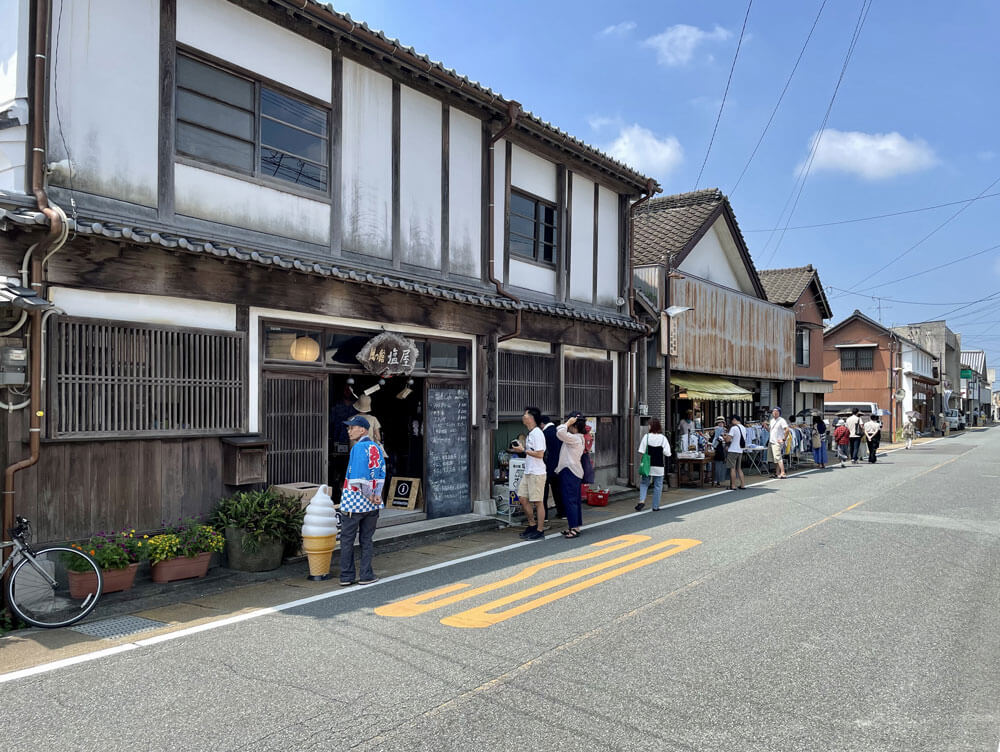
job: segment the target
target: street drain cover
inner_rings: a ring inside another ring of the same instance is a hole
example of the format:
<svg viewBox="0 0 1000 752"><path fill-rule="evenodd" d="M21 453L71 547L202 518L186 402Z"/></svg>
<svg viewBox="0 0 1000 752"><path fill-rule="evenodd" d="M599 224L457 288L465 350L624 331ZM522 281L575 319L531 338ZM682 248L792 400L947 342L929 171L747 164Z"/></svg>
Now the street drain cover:
<svg viewBox="0 0 1000 752"><path fill-rule="evenodd" d="M135 616L122 616L88 623L68 628L74 631L94 637L106 639L113 639L166 626L166 623L158 621Z"/></svg>

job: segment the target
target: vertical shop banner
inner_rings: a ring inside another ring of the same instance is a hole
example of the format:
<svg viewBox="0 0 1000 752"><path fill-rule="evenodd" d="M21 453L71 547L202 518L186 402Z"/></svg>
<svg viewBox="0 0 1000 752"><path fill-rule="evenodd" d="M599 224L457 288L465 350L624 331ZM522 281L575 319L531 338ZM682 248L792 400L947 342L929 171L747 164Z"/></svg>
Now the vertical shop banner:
<svg viewBox="0 0 1000 752"><path fill-rule="evenodd" d="M441 517L471 512L471 504L469 448L470 444L470 394L467 386L429 386L427 390L427 405L425 439L426 443L426 483L424 491L425 504L428 518Z"/></svg>
<svg viewBox="0 0 1000 752"><path fill-rule="evenodd" d="M515 503L519 502L518 490L524 474L525 464L525 460L521 458L514 458L509 461L508 470L508 483L510 491L510 499L511 503Z"/></svg>

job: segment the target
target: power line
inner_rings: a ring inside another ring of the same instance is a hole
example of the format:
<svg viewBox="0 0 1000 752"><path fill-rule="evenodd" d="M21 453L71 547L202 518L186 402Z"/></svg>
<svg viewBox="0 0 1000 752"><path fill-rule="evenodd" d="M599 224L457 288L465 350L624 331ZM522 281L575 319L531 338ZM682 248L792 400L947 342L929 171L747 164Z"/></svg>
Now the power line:
<svg viewBox="0 0 1000 752"><path fill-rule="evenodd" d="M941 306L961 305L970 301L949 302L912 301L902 300L880 296L876 297L881 300L894 303L912 305ZM874 299L876 296L867 295L863 293L855 292L829 285L826 285L826 289L839 291L844 294L848 294L861 297ZM970 302L974 303L979 301L972 301Z"/></svg>
<svg viewBox="0 0 1000 752"><path fill-rule="evenodd" d="M1000 192L996 192L965 199L924 207L887 213L865 217L840 220L814 224L794 226L788 226L785 230L795 230L810 229L862 222L921 212L947 207L992 197L1000 196ZM766 229L755 229L743 230L744 234L752 233L775 232L782 228L768 228Z"/></svg>
<svg viewBox="0 0 1000 752"><path fill-rule="evenodd" d="M974 305L995 299L998 296L1000 296L1000 290L999 290L991 294L978 300L972 302L961 306L945 313L940 316L941 319L946 319L948 315L964 309ZM932 321L940 319L931 319L915 323L926 323L926 321Z"/></svg>
<svg viewBox="0 0 1000 752"><path fill-rule="evenodd" d="M766 124L752 152L729 193L730 198L734 195L763 141L788 89L820 18L827 1L823 0L791 71Z"/></svg>
<svg viewBox="0 0 1000 752"><path fill-rule="evenodd" d="M724 93L718 114L703 162L699 171L695 186L695 190L697 190L709 157L726 101L732 78L744 35L753 0L749 0L739 39L732 63Z"/></svg>
<svg viewBox="0 0 1000 752"><path fill-rule="evenodd" d="M820 143L823 137L833 107L848 66L861 33L873 0L862 0L862 4L849 47L845 56L839 76L822 121L811 146L810 152L801 174L793 185L792 190L779 215L779 223L794 195L794 200L788 214L785 224L765 265L769 265L781 244L801 196L807 180ZM765 244L765 252L774 235L772 232ZM799 188L796 194L796 184Z"/></svg>

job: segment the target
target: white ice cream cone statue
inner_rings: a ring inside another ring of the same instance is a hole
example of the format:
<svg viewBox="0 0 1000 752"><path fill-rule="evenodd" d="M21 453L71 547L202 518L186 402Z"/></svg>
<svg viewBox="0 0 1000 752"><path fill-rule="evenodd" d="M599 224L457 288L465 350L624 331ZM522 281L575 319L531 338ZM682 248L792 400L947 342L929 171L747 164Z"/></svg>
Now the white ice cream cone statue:
<svg viewBox="0 0 1000 752"><path fill-rule="evenodd" d="M302 547L307 555L310 573L308 579L313 580L324 580L329 578L332 553L336 542L337 524L336 511L326 485L320 485L306 508L302 530Z"/></svg>

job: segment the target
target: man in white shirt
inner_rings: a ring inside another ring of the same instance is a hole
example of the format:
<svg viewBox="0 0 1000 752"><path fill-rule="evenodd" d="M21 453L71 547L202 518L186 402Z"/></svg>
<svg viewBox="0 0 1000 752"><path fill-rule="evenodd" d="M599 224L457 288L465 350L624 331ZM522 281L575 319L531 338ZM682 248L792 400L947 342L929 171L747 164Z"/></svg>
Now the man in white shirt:
<svg viewBox="0 0 1000 752"><path fill-rule="evenodd" d="M850 453L852 464L858 464L864 422L860 415L858 408L853 408L851 416L847 419L846 423L849 433L850 449Z"/></svg>
<svg viewBox="0 0 1000 752"><path fill-rule="evenodd" d="M783 479L787 478L783 461L783 450L790 428L788 422L782 417L780 408L776 407L771 412L772 418L769 428L769 441L773 455L775 459L777 469L776 474L779 479Z"/></svg>
<svg viewBox="0 0 1000 752"><path fill-rule="evenodd" d="M521 423L529 430L523 448L516 439L511 446L511 452L525 455L525 469L517 493L528 522L526 529L519 536L526 540L538 540L544 538L545 509L544 496L547 473L545 461L546 440L541 427L541 413L539 408L530 406L525 408Z"/></svg>
<svg viewBox="0 0 1000 752"><path fill-rule="evenodd" d="M727 442L726 466L730 469L730 490L736 490L735 482L737 477L739 478L739 489L743 489L745 485L745 479L742 468L742 460L745 449L749 444L747 437L746 430L742 425L741 420L738 416L734 415L730 417L731 427L724 440Z"/></svg>

